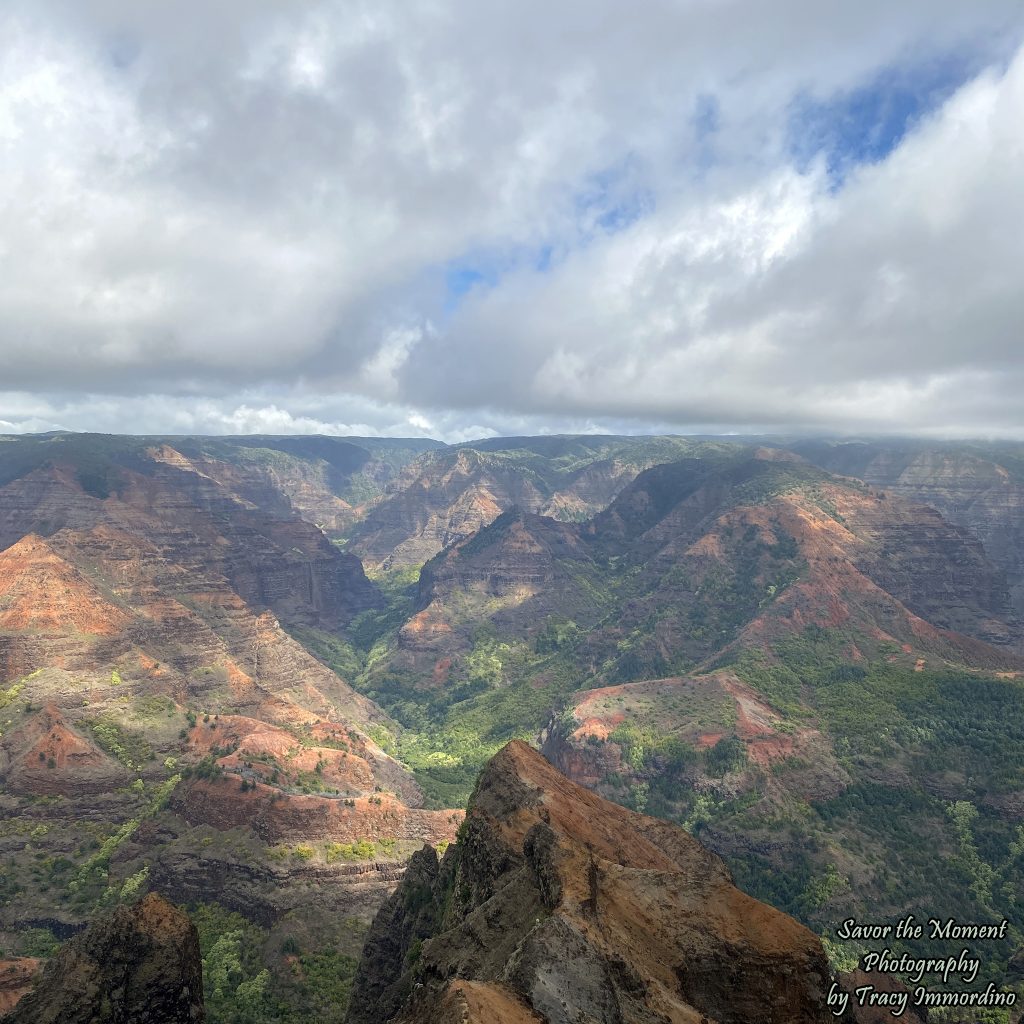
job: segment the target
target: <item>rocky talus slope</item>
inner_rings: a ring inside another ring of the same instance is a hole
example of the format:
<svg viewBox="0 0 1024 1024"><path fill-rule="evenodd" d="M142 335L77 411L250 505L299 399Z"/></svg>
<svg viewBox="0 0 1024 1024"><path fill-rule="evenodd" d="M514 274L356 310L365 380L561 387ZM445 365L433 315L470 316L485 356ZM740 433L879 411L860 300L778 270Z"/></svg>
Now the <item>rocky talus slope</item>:
<svg viewBox="0 0 1024 1024"><path fill-rule="evenodd" d="M67 943L47 964L37 987L22 998L4 1020L5 1024L188 1024L201 1024L205 1019L199 939L195 928L185 914L154 893L132 906L119 907Z"/></svg>
<svg viewBox="0 0 1024 1024"><path fill-rule="evenodd" d="M527 745L514 740L490 761L477 784L459 842L448 849L440 863L429 847L415 857L400 887L374 920L354 985L348 1024L436 1024L441 1021L519 1024L526 1021L654 1024L660 1022L737 1024L825 1022L829 975L827 961L818 938L794 920L736 889L722 861L677 827L616 806L571 783Z"/></svg>

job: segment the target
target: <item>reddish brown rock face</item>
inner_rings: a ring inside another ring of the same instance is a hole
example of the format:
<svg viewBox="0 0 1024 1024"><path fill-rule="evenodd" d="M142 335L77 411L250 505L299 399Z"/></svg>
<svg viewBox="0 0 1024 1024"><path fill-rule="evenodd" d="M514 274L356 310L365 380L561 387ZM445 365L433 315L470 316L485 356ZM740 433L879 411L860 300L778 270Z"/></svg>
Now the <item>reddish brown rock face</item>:
<svg viewBox="0 0 1024 1024"><path fill-rule="evenodd" d="M21 999L31 990L41 965L38 959L27 957L4 960L0 960L0 1018L10 1012Z"/></svg>
<svg viewBox="0 0 1024 1024"><path fill-rule="evenodd" d="M93 619L115 614L92 590L75 560L100 571L120 587L150 588L155 594L171 588L189 593L232 591L257 611L268 609L285 622L334 629L381 600L355 557L334 547L316 526L300 518L278 499L258 506L231 489L231 477L222 483L169 447L151 448L148 461L137 470L118 469L116 490L102 500L82 490L72 470L55 466L40 468L0 488L0 546L18 545L8 556L19 579L33 563L37 586L51 580L54 602L65 590L79 617L99 603L103 613L82 619L88 632ZM50 605L32 598L27 606L24 585L12 595L39 617ZM46 551L40 538L24 536L34 531L51 543L52 550ZM16 613L18 606L1 613L8 617Z"/></svg>
<svg viewBox="0 0 1024 1024"><path fill-rule="evenodd" d="M56 705L49 704L22 724L0 738L0 769L6 761L6 786L11 793L47 796L71 792L79 794L106 792L126 783L129 777L123 766L101 750L93 741L71 726Z"/></svg>
<svg viewBox="0 0 1024 1024"><path fill-rule="evenodd" d="M412 773L372 741L376 726L394 727L388 716L306 649L289 630L337 634L354 616L382 602L357 559L331 543L317 526L296 514L285 493L303 491L299 476L286 482L206 457L191 457L168 445L117 441L116 457L106 462L102 440L84 439L78 449L107 476L98 482L75 465L50 458L0 484L0 801L14 818L27 808L34 819L17 825L35 836L31 850L12 828L0 837L2 859L30 872L37 854L81 866L93 834L106 838L127 826L133 839L118 850L139 863L111 865L108 882L115 887L145 868L175 900L221 901L270 923L306 899L302 913L368 920L397 879L411 844L453 838L461 812L425 811ZM62 886L27 887L0 909L0 928L16 933L30 920L56 921L61 928L77 926L87 909L70 905ZM376 861L323 864L325 845L387 840ZM266 843L320 843L315 864L270 859ZM211 828L247 830L241 851L210 839ZM187 816L151 811L158 793ZM307 499L345 511L320 492ZM202 774L220 778L188 778L202 760ZM333 796L304 795L321 787Z"/></svg>
<svg viewBox="0 0 1024 1024"><path fill-rule="evenodd" d="M980 541L989 560L1006 574L1017 615L1024 614L1024 488L1013 446L977 444L935 444L908 442L841 443L808 442L793 446L817 464L832 471L859 477L889 495L937 509L947 521L966 528Z"/></svg>
<svg viewBox="0 0 1024 1024"><path fill-rule="evenodd" d="M284 798L278 789L259 783L241 793L236 778L223 778L214 780L198 780L182 788L171 804L189 823L210 825L221 830L248 826L260 838L269 843L318 841L355 842L368 836L388 837L396 840L435 843L453 840L463 815L461 811L412 809L391 794L345 798L295 794Z"/></svg>
<svg viewBox="0 0 1024 1024"><path fill-rule="evenodd" d="M0 555L0 686L19 685L30 703L51 702L61 718L48 738L34 736L28 756L39 756L52 772L33 792L62 792L68 764L81 766L83 780L100 771L104 757L77 726L78 720L116 713L136 699L169 699L179 710L244 710L255 718L288 726L341 719L375 778L355 772L339 773L371 791L378 782L416 794L406 774L375 746L369 755L363 728L386 717L304 649L284 628L299 626L333 628L381 600L356 559L337 550L318 529L272 503L259 509L171 448L152 448L145 471L117 468L117 489L102 499L84 491L72 469L45 466L0 487L0 542L13 541ZM5 739L15 776L22 754Z"/></svg>
<svg viewBox="0 0 1024 1024"><path fill-rule="evenodd" d="M437 453L409 467L396 485L395 491L370 510L366 519L355 531L354 549L370 564L420 565L452 543L472 535L518 501L526 507L537 508L542 501L541 495L516 472L504 471L475 451Z"/></svg>
<svg viewBox="0 0 1024 1024"><path fill-rule="evenodd" d="M645 557L644 573L669 575L675 566L686 570L692 587L672 590L660 585L654 593L662 606L670 600L685 601L711 573L734 571L746 543L792 543L792 556L802 562L799 576L746 623L741 638L752 646L814 625L825 629L844 627L873 641L894 643L944 659L994 667L1014 667L1017 630L1006 582L987 559L979 543L931 509L821 476L812 486L770 494L776 466L769 460L757 458L737 465L731 473L717 473L681 463L658 468L642 476L604 513L595 518L592 530L597 543L613 548L626 542ZM752 486L769 490L769 495L750 502L742 497ZM745 571L757 573L761 567L752 563Z"/></svg>
<svg viewBox="0 0 1024 1024"><path fill-rule="evenodd" d="M377 671L398 673L414 687L435 688L466 677L466 660L483 629L511 645L524 644L540 654L548 619L577 629L573 660L588 688L611 682L655 679L684 664L703 672L704 666L747 650L761 653L809 631L843 632L849 660L870 663L884 655L921 671L951 664L1013 672L1024 669L1019 643L1019 624L1004 577L990 562L978 542L934 511L826 474L789 453L766 450L725 464L689 458L640 473L608 507L587 523L565 523L520 510L506 511L469 539L455 539L420 571L418 602ZM768 735L750 754L760 764L801 756L800 743Z"/></svg>
<svg viewBox="0 0 1024 1024"><path fill-rule="evenodd" d="M910 992L904 984L895 978L876 972L869 973L859 970L839 975L838 980L839 987L849 996L846 1012L840 1019L840 1024L889 1024L896 1019L909 1024L927 1024L929 1010L914 1006ZM899 1017L895 1017L891 1005L861 1005L855 992L861 986L870 986L875 992L904 994L907 998L907 1004Z"/></svg>
<svg viewBox="0 0 1024 1024"><path fill-rule="evenodd" d="M697 446L677 438L645 439L634 438L558 439L522 438L494 446L448 449L431 453L413 461L387 489L387 493L363 511L363 518L354 529L352 548L369 566L419 566L450 546L468 538L505 512L516 509L565 521L582 521L605 507L643 468L672 459Z"/></svg>
<svg viewBox="0 0 1024 1024"><path fill-rule="evenodd" d="M722 861L677 827L624 810L571 783L527 745L513 741L490 762L477 785L457 847L450 847L441 865L424 854L372 928L354 988L349 1024L391 1021L420 1024L442 1020L575 1022L664 1021L694 1024L704 1019L730 1024L823 1024L829 1017L825 1002L830 977L819 939L794 920L734 888ZM414 941L421 944L410 984L395 983L395 971Z"/></svg>
<svg viewBox="0 0 1024 1024"><path fill-rule="evenodd" d="M72 565L57 554L46 541L36 535L29 535L0 553L0 630L59 635L76 632L99 636L113 636L126 626L129 618L124 611L109 601Z"/></svg>

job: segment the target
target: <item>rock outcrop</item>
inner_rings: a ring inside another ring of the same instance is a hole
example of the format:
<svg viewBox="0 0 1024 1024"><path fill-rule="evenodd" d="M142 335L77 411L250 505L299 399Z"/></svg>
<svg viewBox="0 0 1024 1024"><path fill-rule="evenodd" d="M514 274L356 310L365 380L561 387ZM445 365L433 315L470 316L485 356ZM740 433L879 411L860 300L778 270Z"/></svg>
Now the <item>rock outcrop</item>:
<svg viewBox="0 0 1024 1024"><path fill-rule="evenodd" d="M79 731L71 727L59 709L51 702L0 737L0 781L10 793L19 795L52 796L68 792L80 795L108 792L131 781L125 768Z"/></svg>
<svg viewBox="0 0 1024 1024"><path fill-rule="evenodd" d="M354 985L348 1024L424 1024L441 1021L486 1022L671 1022L734 1024L824 1022L830 1018L825 1003L829 979L827 962L818 938L796 921L736 889L722 861L681 829L610 803L568 781L529 746L515 740L492 759L477 784L458 844L450 847L438 865L433 851L423 850L372 927Z"/></svg>
<svg viewBox="0 0 1024 1024"><path fill-rule="evenodd" d="M47 965L36 988L18 1002L4 1024L113 1024L120 1021L135 1024L201 1024L205 1019L202 984L202 967L197 931L186 915L156 894L150 894L133 906L118 908L69 941Z"/></svg>
<svg viewBox="0 0 1024 1024"><path fill-rule="evenodd" d="M876 972L869 973L858 969L848 973L840 974L837 979L838 987L849 996L846 1009L840 1020L840 1024L890 1024L895 1018L906 1024L928 1024L928 1009L913 1005L912 994L902 982L890 976ZM857 989L869 985L875 992L896 993L906 996L907 1004L897 1019L893 1007L886 1005L862 1005L856 996Z"/></svg>

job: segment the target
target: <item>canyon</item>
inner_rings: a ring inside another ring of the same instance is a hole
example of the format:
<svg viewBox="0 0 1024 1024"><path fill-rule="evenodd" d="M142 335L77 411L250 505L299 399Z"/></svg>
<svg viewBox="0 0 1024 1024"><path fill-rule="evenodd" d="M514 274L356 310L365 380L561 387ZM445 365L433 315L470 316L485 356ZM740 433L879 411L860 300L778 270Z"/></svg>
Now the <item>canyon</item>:
<svg viewBox="0 0 1024 1024"><path fill-rule="evenodd" d="M1024 722L1019 446L768 439L572 437L500 438L454 446L405 439L129 437L53 434L0 439L0 931L10 992L89 920L154 891L195 913L207 969L234 942L240 967L206 1011L212 1021L232 1022L232 993L260 978L280 1020L341 1019L369 925L406 875L433 891L448 870L420 848L466 849L465 808L482 769L514 740L527 740L570 780L601 817L650 815L686 829L749 896L777 907L823 938L834 965L854 966L859 949L834 935L846 916L1008 918L1010 932L988 950L987 979L1009 978L1024 923L1001 895L1024 883L1016 830L1024 819ZM537 1013L532 995L508 996L506 981L470 971L436 996L431 1013ZM539 778L543 764L517 746L513 772ZM524 856L519 836L508 864Z"/></svg>

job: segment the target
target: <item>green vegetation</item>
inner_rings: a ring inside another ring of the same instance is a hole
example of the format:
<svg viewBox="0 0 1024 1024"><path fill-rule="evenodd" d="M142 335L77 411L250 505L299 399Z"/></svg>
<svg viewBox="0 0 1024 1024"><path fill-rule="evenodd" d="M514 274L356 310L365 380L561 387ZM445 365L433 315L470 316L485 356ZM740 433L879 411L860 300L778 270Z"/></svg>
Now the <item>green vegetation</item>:
<svg viewBox="0 0 1024 1024"><path fill-rule="evenodd" d="M329 864L339 860L351 861L374 858L377 854L377 847L373 842L364 839L351 843L328 843L325 848L325 859Z"/></svg>
<svg viewBox="0 0 1024 1024"><path fill-rule="evenodd" d="M603 623L587 631L574 619L558 615L539 621L532 636L523 637L478 627L469 650L453 662L446 686L416 691L401 674L370 669L358 680L361 689L388 709L404 727L394 751L411 765L433 806L455 806L467 798L480 767L507 739L534 737L556 708L584 684L592 686L683 673L713 645L731 637L775 594L780 593L802 570L793 558L794 544L786 537L770 545L755 536L737 539L745 554L731 577L708 573L695 592L679 594L659 577L648 580L610 568L607 575L589 575L586 580L597 596L587 600L590 609L614 609L600 612ZM580 662L598 661L599 675L581 678ZM721 774L733 769L723 763Z"/></svg>
<svg viewBox="0 0 1024 1024"><path fill-rule="evenodd" d="M133 715L138 719L150 723L154 723L164 719L174 717L176 713L176 707L173 701L168 697L154 695L136 698L133 702L132 707Z"/></svg>
<svg viewBox="0 0 1024 1024"><path fill-rule="evenodd" d="M198 931L203 964L204 994L208 1021L212 1024L261 1024L275 1018L263 1016L269 972L263 965L262 948L266 940L266 931L234 912L228 911L216 904L201 904L188 910Z"/></svg>
<svg viewBox="0 0 1024 1024"><path fill-rule="evenodd" d="M380 856L391 857L394 853L399 842L393 838L386 837L373 840L366 838L347 843L328 841L317 843L302 843L291 846L287 844L281 844L270 849L267 855L273 860L278 862L293 858L301 862L309 862L315 860L328 864L340 862L355 862L375 859Z"/></svg>
<svg viewBox="0 0 1024 1024"><path fill-rule="evenodd" d="M290 631L294 638L323 663L329 666L343 679L350 682L356 679L363 669L364 658L349 642L322 631L306 628L293 627Z"/></svg>
<svg viewBox="0 0 1024 1024"><path fill-rule="evenodd" d="M0 487L44 465L59 464L71 467L84 491L92 497L103 499L119 492L127 480L126 469L144 473L152 472L153 463L145 457L145 439L114 435L57 433L8 439L0 447Z"/></svg>
<svg viewBox="0 0 1024 1024"><path fill-rule="evenodd" d="M740 676L765 695L775 708L805 721L811 713L834 736L841 759L854 770L866 759L900 760L920 781L938 773L957 777L959 784L981 796L990 792L1007 792L1024 787L1024 687L1020 682L956 669L915 671L914 666L879 658L867 664L849 664L841 653L850 641L842 633L808 626L802 635L789 637L773 644L774 660L745 652L733 666Z"/></svg>
<svg viewBox="0 0 1024 1024"><path fill-rule="evenodd" d="M954 670L930 671L880 658L865 664L844 662L841 651L847 641L840 632L811 629L774 645L775 660L742 657L735 668L777 707L802 707L801 718L815 722L831 736L837 755L855 781L836 797L812 802L802 816L774 821L763 815L714 814L715 828L753 833L773 829L781 835L785 856L735 852L728 860L739 881L747 890L797 916L825 935L846 915L893 920L908 914L984 923L1010 919L1010 936L1006 942L985 944L984 980L997 980L1008 956L1024 941L1024 910L1016 898L1024 883L1024 830L998 811L998 794L1017 792L1024 786L1024 688L1019 681ZM942 953L939 942L905 942L899 948L920 955ZM829 850L842 850L845 861L858 865L856 875L836 868L829 858ZM891 777L892 783L866 780ZM941 795L956 791L956 800Z"/></svg>
<svg viewBox="0 0 1024 1024"><path fill-rule="evenodd" d="M144 766L155 757L154 751L143 735L126 729L109 717L105 716L98 719L85 720L83 724L89 729L97 743L104 751L114 757L132 771L141 771Z"/></svg>
<svg viewBox="0 0 1024 1024"><path fill-rule="evenodd" d="M4 709L12 704L18 699L25 686L25 682L21 681L4 690L0 690L0 709Z"/></svg>
<svg viewBox="0 0 1024 1024"><path fill-rule="evenodd" d="M409 613L400 588L391 593L401 607L359 616L355 633L366 646L359 648L307 630L295 634L314 654L392 714L403 728L397 735L380 728L370 730L375 742L410 766L424 790L428 806L438 808L464 806L481 766L511 738L529 738L540 728L556 702L576 686L569 660L558 661L559 654L537 653L530 642L509 643L501 641L488 629L479 630L474 646L453 666L450 680L443 688L417 692L402 674L378 668L383 646ZM551 628L560 632L567 645L571 630L563 622ZM362 666L356 674L352 673L353 659ZM539 685L538 675L543 673L548 682ZM390 634L379 632L389 622ZM520 683L533 675L532 685Z"/></svg>
<svg viewBox="0 0 1024 1024"><path fill-rule="evenodd" d="M714 777L721 777L733 771L741 770L747 763L746 745L737 736L730 736L721 740L707 751L704 758L707 772Z"/></svg>
<svg viewBox="0 0 1024 1024"><path fill-rule="evenodd" d="M983 923L1011 920L1007 942L984 945L984 981L999 979L1008 958L1024 939L1024 913L1018 895L1024 885L1024 830L1000 810L999 795L1019 793L1024 786L1024 685L1018 680L953 669L929 670L890 645L853 664L848 658L851 636L810 626L759 651L747 648L726 663L784 716L773 728L783 735L814 726L824 731L853 784L840 784L838 795L808 803L793 795L818 773L832 770L813 759L790 757L763 768L747 760L747 746L720 723L695 686L676 707L672 688L608 694L587 709L608 718L622 712L626 717L608 736L621 752L623 771L604 780L603 790L628 807L675 820L699 836L706 831L725 856L741 888L799 918L830 940L829 951L835 963L855 961L859 948L835 938L835 927L846 917L894 921L907 914ZM708 750L698 751L670 731L689 721L682 708L699 719L703 730L728 734ZM899 948L918 955L942 953L934 942L904 942ZM768 790L771 777L782 780L785 796ZM785 780L789 772L799 775L795 785Z"/></svg>
<svg viewBox="0 0 1024 1024"><path fill-rule="evenodd" d="M20 933L20 952L22 956L45 958L52 956L59 948L61 944L60 940L47 928L30 928Z"/></svg>
<svg viewBox="0 0 1024 1024"><path fill-rule="evenodd" d="M78 895L80 901L84 901L106 882L111 860L114 854L136 831L144 820L151 818L164 809L171 794L183 777L179 774L171 777L156 787L149 801L138 816L123 822L116 831L98 843L94 853L85 860L67 886L69 893ZM144 874L135 887L136 892L140 891L146 879Z"/></svg>
<svg viewBox="0 0 1024 1024"><path fill-rule="evenodd" d="M204 903L187 908L198 930L203 961L204 991L208 1024L306 1024L310 1021L341 1024L346 1013L352 981L357 963L354 958L331 949L303 952L294 938L284 941L281 958L273 955L267 930L216 903Z"/></svg>
<svg viewBox="0 0 1024 1024"><path fill-rule="evenodd" d="M121 903L132 903L137 898L147 882L149 874L149 867L145 866L126 880L121 887L118 898Z"/></svg>

